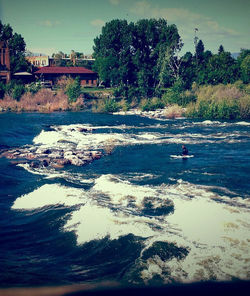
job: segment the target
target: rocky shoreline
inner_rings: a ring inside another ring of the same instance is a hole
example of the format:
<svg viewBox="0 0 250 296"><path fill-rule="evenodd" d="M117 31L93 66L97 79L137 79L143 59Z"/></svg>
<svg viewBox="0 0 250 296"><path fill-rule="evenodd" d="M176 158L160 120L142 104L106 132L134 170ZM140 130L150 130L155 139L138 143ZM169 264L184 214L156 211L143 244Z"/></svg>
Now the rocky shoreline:
<svg viewBox="0 0 250 296"><path fill-rule="evenodd" d="M181 108L177 111L179 112L173 112L171 111L171 107L166 107L162 109L158 109L151 111L143 111L139 109L131 109L127 111L120 111L112 113L114 115L135 115L149 118L154 119L166 120L172 118L183 118L182 114L184 114L185 110L184 108Z"/></svg>
<svg viewBox="0 0 250 296"><path fill-rule="evenodd" d="M28 163L31 168L47 167L50 166L56 168L62 168L66 165L83 166L90 163L95 160L100 159L103 155L102 151L98 151L88 150L90 151L74 150L74 151L67 149L68 150L60 149L54 149L37 147L24 147L26 148L10 149L3 149L0 153L0 157L4 157L12 160L16 160L16 163Z"/></svg>
<svg viewBox="0 0 250 296"><path fill-rule="evenodd" d="M83 166L88 164L95 160L100 159L104 154L101 150L97 150L87 149L83 151L82 149L68 148L59 148L36 146L31 145L27 145L23 147L14 148L10 148L5 146L0 147L0 157L4 157L11 160L14 160L16 164L26 163L32 168L50 167L57 168L62 168L66 165ZM78 128L78 131L82 133L92 133L93 129L82 128ZM71 131L75 131L72 128Z"/></svg>

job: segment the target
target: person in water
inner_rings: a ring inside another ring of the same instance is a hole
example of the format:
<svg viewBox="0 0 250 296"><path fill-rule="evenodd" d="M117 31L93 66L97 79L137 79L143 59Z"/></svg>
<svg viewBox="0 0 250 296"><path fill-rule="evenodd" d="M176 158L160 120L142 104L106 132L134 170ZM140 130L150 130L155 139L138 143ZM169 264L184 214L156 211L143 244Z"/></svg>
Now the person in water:
<svg viewBox="0 0 250 296"><path fill-rule="evenodd" d="M182 145L182 155L185 156L183 155L188 155L188 149L184 146L186 145Z"/></svg>

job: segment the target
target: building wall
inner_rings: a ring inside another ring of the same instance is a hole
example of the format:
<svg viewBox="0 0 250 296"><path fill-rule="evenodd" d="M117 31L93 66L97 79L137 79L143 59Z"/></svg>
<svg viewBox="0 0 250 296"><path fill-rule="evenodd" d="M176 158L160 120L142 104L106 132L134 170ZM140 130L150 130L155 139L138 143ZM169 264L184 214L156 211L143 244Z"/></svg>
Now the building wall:
<svg viewBox="0 0 250 296"><path fill-rule="evenodd" d="M97 86L97 82L96 78L93 79L91 78L87 79L84 79L80 80L81 85L84 86Z"/></svg>
<svg viewBox="0 0 250 296"><path fill-rule="evenodd" d="M2 80L6 83L8 83L9 82L11 78L10 71L10 55L8 46L7 42L3 41L0 41L0 80Z"/></svg>
<svg viewBox="0 0 250 296"><path fill-rule="evenodd" d="M55 84L57 80L58 79L63 76L70 77L71 77L74 79L77 77L81 78L80 79L80 84L83 86L97 86L97 76L95 73L91 74L62 74L54 73L46 74L48 73L44 73L42 74L38 74L38 75L42 80L51 81L52 84Z"/></svg>
<svg viewBox="0 0 250 296"><path fill-rule="evenodd" d="M40 67L49 66L49 56L27 56L26 59L33 65L37 67Z"/></svg>

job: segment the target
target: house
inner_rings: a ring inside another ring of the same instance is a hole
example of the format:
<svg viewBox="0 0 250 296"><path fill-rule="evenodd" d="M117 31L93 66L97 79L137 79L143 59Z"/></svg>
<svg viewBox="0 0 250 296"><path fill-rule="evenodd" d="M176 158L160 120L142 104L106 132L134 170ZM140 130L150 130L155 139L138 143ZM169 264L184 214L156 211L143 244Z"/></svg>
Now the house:
<svg viewBox="0 0 250 296"><path fill-rule="evenodd" d="M49 81L53 84L55 84L58 78L62 76L70 77L74 79L77 77L79 77L81 85L84 86L97 86L97 73L93 71L83 67L59 67L51 66L53 67L47 66L49 67L43 67L34 73L37 77L44 81L44 80Z"/></svg>
<svg viewBox="0 0 250 296"><path fill-rule="evenodd" d="M0 41L0 81L4 81L2 82L7 83L9 82L11 78L10 69L10 56L8 44L6 41Z"/></svg>
<svg viewBox="0 0 250 296"><path fill-rule="evenodd" d="M40 55L38 56L26 56L26 60L28 60L32 65L36 67L40 67L49 66L49 56Z"/></svg>

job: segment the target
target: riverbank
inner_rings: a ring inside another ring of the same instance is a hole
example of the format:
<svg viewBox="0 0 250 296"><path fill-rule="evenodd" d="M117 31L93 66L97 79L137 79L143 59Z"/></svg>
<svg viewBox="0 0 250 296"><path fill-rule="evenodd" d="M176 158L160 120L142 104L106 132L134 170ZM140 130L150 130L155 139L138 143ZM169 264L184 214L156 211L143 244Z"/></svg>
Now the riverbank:
<svg viewBox="0 0 250 296"><path fill-rule="evenodd" d="M246 120L250 119L250 88L249 83L245 85L241 82L225 85L214 85L200 86L194 85L192 89L178 92L172 88L167 89L165 93L160 97L146 98L137 98L115 97L115 89L91 90L74 86L74 82L62 80L64 84L58 84L58 89L54 91L42 88L35 92L27 91L18 99L14 99L11 95L7 94L0 100L0 112L35 112L46 113L62 111L79 111L86 110L98 113L108 113L124 115L136 115L158 119L187 117L191 118L215 120ZM77 91L68 92L74 88L75 87Z"/></svg>

